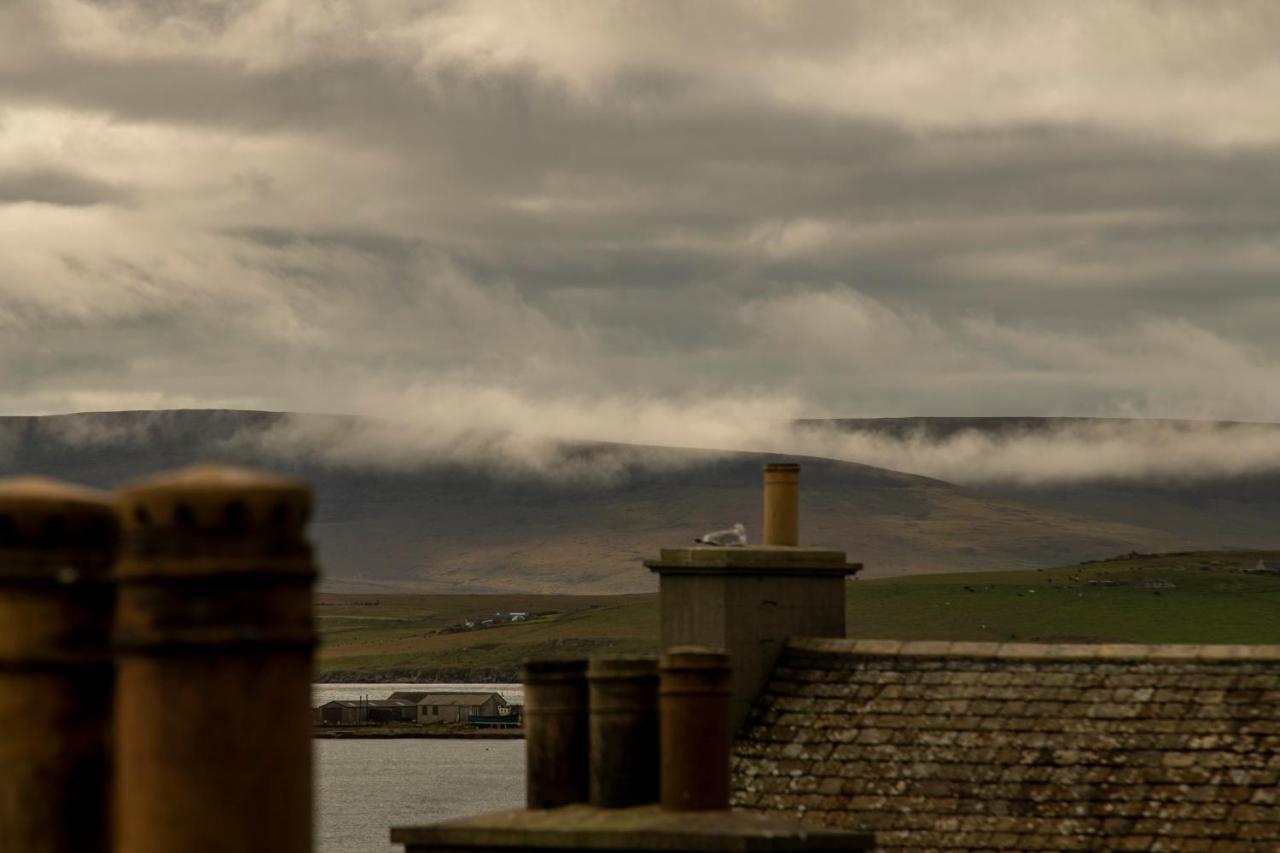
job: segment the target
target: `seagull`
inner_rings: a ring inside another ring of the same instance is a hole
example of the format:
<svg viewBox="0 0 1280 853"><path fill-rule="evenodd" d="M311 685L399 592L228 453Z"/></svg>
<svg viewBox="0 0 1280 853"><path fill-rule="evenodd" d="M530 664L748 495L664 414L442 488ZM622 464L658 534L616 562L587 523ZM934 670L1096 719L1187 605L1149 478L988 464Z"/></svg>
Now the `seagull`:
<svg viewBox="0 0 1280 853"><path fill-rule="evenodd" d="M744 525L740 523L735 523L732 528L710 532L701 537L693 540L699 544L718 546L746 546L746 533Z"/></svg>

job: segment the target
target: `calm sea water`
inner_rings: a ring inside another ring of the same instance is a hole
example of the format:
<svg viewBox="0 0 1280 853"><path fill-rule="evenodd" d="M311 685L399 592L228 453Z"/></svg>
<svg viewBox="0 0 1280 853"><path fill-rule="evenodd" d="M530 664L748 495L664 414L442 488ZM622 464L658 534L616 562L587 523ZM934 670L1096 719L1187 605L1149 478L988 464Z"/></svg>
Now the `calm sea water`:
<svg viewBox="0 0 1280 853"><path fill-rule="evenodd" d="M520 740L315 740L317 853L387 853L404 848L388 844L390 826L414 825L523 806L524 800L524 742ZM521 700L520 685L430 684L376 684L334 685L318 684L313 691L315 703L367 695L378 700L397 690L496 690L515 703Z"/></svg>
<svg viewBox="0 0 1280 853"><path fill-rule="evenodd" d="M524 742L520 740L319 740L315 741L316 775L317 853L383 853L404 848L388 844L390 826L420 825L450 818L521 807L524 802Z"/></svg>

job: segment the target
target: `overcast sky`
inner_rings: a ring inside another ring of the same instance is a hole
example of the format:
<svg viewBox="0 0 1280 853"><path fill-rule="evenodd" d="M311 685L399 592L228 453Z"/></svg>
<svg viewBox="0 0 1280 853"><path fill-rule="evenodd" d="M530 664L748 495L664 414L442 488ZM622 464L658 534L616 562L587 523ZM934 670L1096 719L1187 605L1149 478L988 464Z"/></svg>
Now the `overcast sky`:
<svg viewBox="0 0 1280 853"><path fill-rule="evenodd" d="M1280 3L1096 3L457 2L302 0L8 0L0 3L0 414L212 405L392 415L446 409L484 422L548 412L548 429L604 414L604 424L681 418L921 414L1125 414L1280 420Z"/></svg>

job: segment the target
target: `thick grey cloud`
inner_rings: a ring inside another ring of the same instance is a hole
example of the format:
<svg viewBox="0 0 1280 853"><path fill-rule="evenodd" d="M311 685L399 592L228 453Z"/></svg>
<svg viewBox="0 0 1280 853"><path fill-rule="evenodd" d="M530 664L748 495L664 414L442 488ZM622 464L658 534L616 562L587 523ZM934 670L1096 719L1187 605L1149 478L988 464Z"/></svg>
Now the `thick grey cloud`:
<svg viewBox="0 0 1280 853"><path fill-rule="evenodd" d="M715 424L717 407L740 426L807 414L1134 414L1280 420L1280 121L1279 9L1272 3L611 3L387 2L33 0L0 7L0 410L12 412L211 405L361 412L423 421L638 440L760 445ZM664 422L686 416L701 427L683 433Z"/></svg>
<svg viewBox="0 0 1280 853"><path fill-rule="evenodd" d="M0 204L32 203L75 207L122 201L126 196L119 189L101 181L85 178L72 172L55 170L38 170L21 172L0 173Z"/></svg>

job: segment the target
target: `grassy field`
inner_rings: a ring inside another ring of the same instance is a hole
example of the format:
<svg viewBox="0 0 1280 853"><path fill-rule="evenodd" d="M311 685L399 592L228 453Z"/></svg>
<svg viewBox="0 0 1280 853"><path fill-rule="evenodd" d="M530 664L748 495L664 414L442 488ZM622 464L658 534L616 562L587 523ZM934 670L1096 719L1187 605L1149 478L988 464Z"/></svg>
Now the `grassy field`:
<svg viewBox="0 0 1280 853"><path fill-rule="evenodd" d="M919 576L851 583L847 626L851 636L899 639L930 639L996 641L1092 642L1280 643L1280 578L1241 573L1241 569L1254 566L1260 558L1277 559L1277 553L1201 552L1098 562L1063 568L1001 573L970 573L939 576Z"/></svg>
<svg viewBox="0 0 1280 853"><path fill-rule="evenodd" d="M895 639L1082 642L1280 643L1280 578L1243 573L1261 558L1280 559L1280 552L1201 552L1103 561L1045 570L916 576L851 582L848 593L849 635ZM657 596L405 595L381 596L320 595L317 610L322 639L318 670L325 680L514 680L522 658L549 653L638 653L655 651L658 627ZM483 628L479 623L493 614L514 611L534 614L526 621ZM450 631L470 620L478 627Z"/></svg>
<svg viewBox="0 0 1280 853"><path fill-rule="evenodd" d="M520 660L548 654L647 653L654 650L657 633L656 595L600 596L518 595L412 595L368 596L321 594L316 609L322 641L318 662L319 675L326 680L483 681L515 681ZM529 613L528 620L489 627L480 624L495 613ZM469 620L475 627L454 631Z"/></svg>

